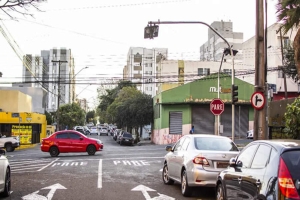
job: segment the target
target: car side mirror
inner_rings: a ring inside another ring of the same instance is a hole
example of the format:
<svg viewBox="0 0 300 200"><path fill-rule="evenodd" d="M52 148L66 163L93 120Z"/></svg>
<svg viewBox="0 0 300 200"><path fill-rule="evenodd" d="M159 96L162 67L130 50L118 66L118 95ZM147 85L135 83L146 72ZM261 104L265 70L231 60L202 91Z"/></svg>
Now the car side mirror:
<svg viewBox="0 0 300 200"><path fill-rule="evenodd" d="M235 167L236 165L236 158L234 157L232 158L230 158L229 163L230 168L231 167Z"/></svg>
<svg viewBox="0 0 300 200"><path fill-rule="evenodd" d="M0 155L5 155L5 150L1 149L0 150Z"/></svg>
<svg viewBox="0 0 300 200"><path fill-rule="evenodd" d="M172 151L172 146L168 145L167 147L166 145L166 151Z"/></svg>
<svg viewBox="0 0 300 200"><path fill-rule="evenodd" d="M78 139L83 140L83 138L81 137Z"/></svg>

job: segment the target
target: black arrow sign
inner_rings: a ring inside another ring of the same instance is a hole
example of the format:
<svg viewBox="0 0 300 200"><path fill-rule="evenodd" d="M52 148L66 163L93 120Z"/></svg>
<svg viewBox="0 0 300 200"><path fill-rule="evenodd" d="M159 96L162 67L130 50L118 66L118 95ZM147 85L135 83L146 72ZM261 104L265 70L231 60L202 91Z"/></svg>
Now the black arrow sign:
<svg viewBox="0 0 300 200"><path fill-rule="evenodd" d="M255 98L255 106L257 106L257 103L262 101L262 99L259 99L258 95L256 95Z"/></svg>

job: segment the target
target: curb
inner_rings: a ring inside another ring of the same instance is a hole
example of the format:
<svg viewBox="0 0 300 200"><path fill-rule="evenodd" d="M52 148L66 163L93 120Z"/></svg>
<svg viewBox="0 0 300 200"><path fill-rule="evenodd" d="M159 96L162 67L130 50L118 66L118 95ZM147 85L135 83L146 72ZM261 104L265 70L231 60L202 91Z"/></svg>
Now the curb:
<svg viewBox="0 0 300 200"><path fill-rule="evenodd" d="M17 150L30 149L35 147L39 144L31 144L29 145L20 145L19 147L15 148L16 152Z"/></svg>

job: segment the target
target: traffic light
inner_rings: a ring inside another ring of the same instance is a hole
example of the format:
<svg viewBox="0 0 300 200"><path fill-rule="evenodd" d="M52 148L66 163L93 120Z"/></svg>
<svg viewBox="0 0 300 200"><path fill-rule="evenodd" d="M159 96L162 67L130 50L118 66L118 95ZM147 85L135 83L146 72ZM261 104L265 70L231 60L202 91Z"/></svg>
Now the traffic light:
<svg viewBox="0 0 300 200"><path fill-rule="evenodd" d="M232 95L232 104L236 104L234 103L238 102L238 86L236 85L232 85L231 93Z"/></svg>

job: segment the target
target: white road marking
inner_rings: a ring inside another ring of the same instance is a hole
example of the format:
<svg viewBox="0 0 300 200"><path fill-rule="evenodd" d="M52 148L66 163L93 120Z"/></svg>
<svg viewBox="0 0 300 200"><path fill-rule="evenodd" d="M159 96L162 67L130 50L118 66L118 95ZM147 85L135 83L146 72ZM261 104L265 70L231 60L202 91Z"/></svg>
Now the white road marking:
<svg viewBox="0 0 300 200"><path fill-rule="evenodd" d="M57 159L52 161L52 162L38 170L36 171L41 171L51 165L58 160L60 159L58 157Z"/></svg>
<svg viewBox="0 0 300 200"><path fill-rule="evenodd" d="M98 175L98 188L100 188L101 190L102 186L102 159L99 160Z"/></svg>
<svg viewBox="0 0 300 200"><path fill-rule="evenodd" d="M122 160L122 162L120 161L114 161L112 162L116 165L123 163L123 165L130 165L139 166L150 165L147 161L143 160Z"/></svg>
<svg viewBox="0 0 300 200"><path fill-rule="evenodd" d="M131 157L125 158L123 157L119 158L121 157L117 157L115 158L104 158L101 160L117 160L132 159L136 159L134 160L139 159L162 159L165 157ZM75 159L69 160L65 159L65 160L63 159L58 160L61 162L80 161L82 161L82 159ZM99 159L83 159L86 161L99 161Z"/></svg>

